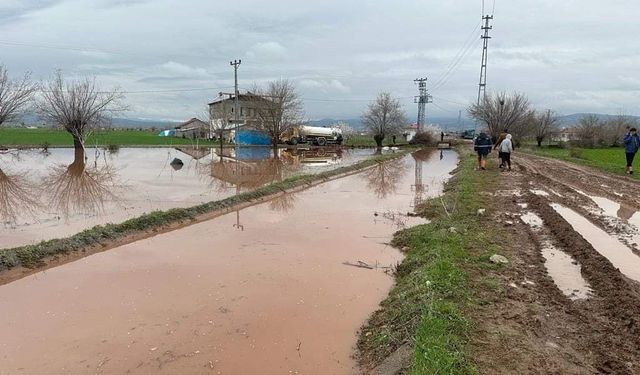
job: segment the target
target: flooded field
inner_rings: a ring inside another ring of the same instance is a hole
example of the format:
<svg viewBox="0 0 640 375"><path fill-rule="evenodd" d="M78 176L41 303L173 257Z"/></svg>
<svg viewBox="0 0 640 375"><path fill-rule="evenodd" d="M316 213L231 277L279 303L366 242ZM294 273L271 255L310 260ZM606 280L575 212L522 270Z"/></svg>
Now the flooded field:
<svg viewBox="0 0 640 375"><path fill-rule="evenodd" d="M315 173L355 163L371 156L374 150L291 150L281 149L275 158L271 148L249 148L227 149L221 154L217 149L169 148L124 148L111 152L101 149L88 149L84 155L71 149L52 149L47 154L39 150L8 151L0 155L0 249L35 243L43 240L68 236L99 224L120 222L151 211L190 206L227 197L241 191L247 191L298 174Z"/></svg>
<svg viewBox="0 0 640 375"><path fill-rule="evenodd" d="M421 151L397 160L287 196L214 219L104 252L33 275L0 287L0 320L5 328L0 336L0 373L39 373L169 374L192 373L237 374L348 374L354 372L353 349L358 328L388 292L394 280L387 273L403 256L387 244L393 232L418 220L407 215L417 203L442 192L443 184L457 164L457 155L453 152Z"/></svg>

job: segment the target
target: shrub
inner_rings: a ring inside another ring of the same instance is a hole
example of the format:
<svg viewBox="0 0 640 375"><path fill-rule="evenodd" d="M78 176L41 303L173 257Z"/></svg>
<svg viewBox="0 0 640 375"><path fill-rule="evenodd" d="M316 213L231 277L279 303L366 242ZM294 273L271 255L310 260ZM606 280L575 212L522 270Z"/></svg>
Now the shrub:
<svg viewBox="0 0 640 375"><path fill-rule="evenodd" d="M435 136L430 132L421 132L419 133L418 133L413 137L409 143L413 145L433 145L437 142Z"/></svg>

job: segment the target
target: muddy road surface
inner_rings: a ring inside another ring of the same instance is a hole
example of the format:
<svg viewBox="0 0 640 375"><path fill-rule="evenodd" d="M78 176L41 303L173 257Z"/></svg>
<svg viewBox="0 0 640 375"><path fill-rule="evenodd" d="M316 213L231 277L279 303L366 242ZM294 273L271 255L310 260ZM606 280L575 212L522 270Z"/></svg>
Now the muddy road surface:
<svg viewBox="0 0 640 375"><path fill-rule="evenodd" d="M35 274L0 287L0 321L4 328L0 340L0 374L121 374L194 373L231 374L348 374L357 372L352 355L358 329L388 292L394 280L387 273L403 256L386 244L396 230L421 221L406 214L421 200L441 193L444 183L458 162L455 152L422 151L396 161L208 221L140 241Z"/></svg>
<svg viewBox="0 0 640 375"><path fill-rule="evenodd" d="M633 179L547 158L517 154L514 171L501 173L498 192L485 192L487 201L494 209L490 219L501 228L499 241L510 259L510 265L501 276L504 289L494 305L477 313L480 334L475 346L483 351L473 354L483 373L500 374L522 373L541 374L640 374L640 255L638 251L640 224L638 191L640 183ZM484 355L488 351L498 353L500 358Z"/></svg>

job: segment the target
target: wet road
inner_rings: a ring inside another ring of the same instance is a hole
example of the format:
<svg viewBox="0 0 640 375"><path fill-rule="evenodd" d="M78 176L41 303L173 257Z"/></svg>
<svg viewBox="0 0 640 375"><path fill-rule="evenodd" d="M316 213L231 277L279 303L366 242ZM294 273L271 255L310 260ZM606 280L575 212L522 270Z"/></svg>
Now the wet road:
<svg viewBox="0 0 640 375"><path fill-rule="evenodd" d="M385 244L396 229L418 222L406 214L416 202L441 193L443 184L457 163L456 153L422 152L395 162L373 168L356 175L329 182L290 196L98 254L36 274L0 287L0 321L4 328L0 340L0 374L57 374L61 373L148 374L152 373L275 374L303 373L348 374L354 371L352 355L358 328L388 292L393 279L382 271L402 259L401 253ZM362 263L381 267L374 270L350 266L343 263Z"/></svg>

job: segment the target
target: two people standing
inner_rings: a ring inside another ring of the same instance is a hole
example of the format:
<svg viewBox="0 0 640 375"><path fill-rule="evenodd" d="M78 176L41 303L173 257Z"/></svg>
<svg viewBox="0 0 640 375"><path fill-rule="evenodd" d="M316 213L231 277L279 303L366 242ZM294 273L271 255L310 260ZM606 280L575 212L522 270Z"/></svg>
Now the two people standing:
<svg viewBox="0 0 640 375"><path fill-rule="evenodd" d="M626 157L626 174L633 174L633 161L637 152L640 148L640 136L638 136L636 128L630 128L624 138L624 145Z"/></svg>

